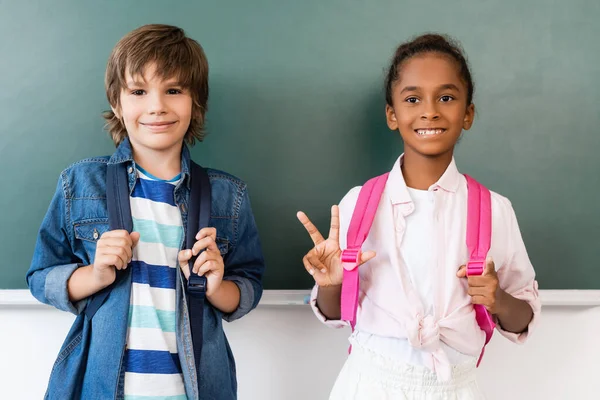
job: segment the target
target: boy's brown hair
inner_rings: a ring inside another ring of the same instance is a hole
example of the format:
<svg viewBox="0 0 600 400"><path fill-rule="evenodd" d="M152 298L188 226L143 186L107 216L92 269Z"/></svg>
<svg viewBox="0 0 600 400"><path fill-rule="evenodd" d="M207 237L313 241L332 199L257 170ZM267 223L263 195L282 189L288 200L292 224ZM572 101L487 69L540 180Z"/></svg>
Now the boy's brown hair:
<svg viewBox="0 0 600 400"><path fill-rule="evenodd" d="M193 145L196 140L202 141L204 137L204 125L209 91L208 80L208 64L206 56L200 44L194 40L186 36L184 30L175 26L156 24L142 26L130 32L119 41L114 48L108 60L105 77L105 87L108 100L111 106L116 110L120 110L120 96L122 89L127 88L125 76L127 71L132 76L143 75L145 67L151 63L155 63L158 76L162 79L176 78L183 87L189 90L192 98L192 118L184 139L186 143ZM127 136L127 132L123 121L112 111L107 111L102 114L106 121L106 128L117 147Z"/></svg>

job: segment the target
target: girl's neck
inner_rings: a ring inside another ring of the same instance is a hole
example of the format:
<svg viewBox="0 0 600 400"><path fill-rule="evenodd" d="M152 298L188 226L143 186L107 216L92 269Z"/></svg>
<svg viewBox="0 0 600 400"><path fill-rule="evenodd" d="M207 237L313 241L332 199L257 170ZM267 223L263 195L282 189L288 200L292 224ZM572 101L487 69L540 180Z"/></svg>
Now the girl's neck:
<svg viewBox="0 0 600 400"><path fill-rule="evenodd" d="M173 148L165 151L156 151L148 149L143 149L140 151L133 150L133 156L136 163L146 171L152 175L160 179L169 180L178 175L181 171L181 149Z"/></svg>
<svg viewBox="0 0 600 400"><path fill-rule="evenodd" d="M433 157L429 157L418 154L406 149L401 167L402 173L407 187L420 190L427 190L440 179L450 164L452 160L453 155L451 151L441 155Z"/></svg>

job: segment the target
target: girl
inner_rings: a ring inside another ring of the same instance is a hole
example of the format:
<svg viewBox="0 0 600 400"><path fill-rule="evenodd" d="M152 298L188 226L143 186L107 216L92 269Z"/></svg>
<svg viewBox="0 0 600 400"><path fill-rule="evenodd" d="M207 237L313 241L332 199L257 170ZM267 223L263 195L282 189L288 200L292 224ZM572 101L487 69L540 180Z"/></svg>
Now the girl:
<svg viewBox="0 0 600 400"><path fill-rule="evenodd" d="M486 337L477 323L473 304L482 304L493 316L499 332L514 342L524 342L532 329L540 310L535 274L529 259L509 200L492 192L492 234L491 247L482 276L466 276L465 265L468 260L466 240L467 205L467 179L458 172L453 156L455 146L463 131L472 126L475 110L472 100L474 87L468 65L458 45L444 36L428 34L398 46L386 78L386 120L390 129L399 131L404 143L404 151L391 170L370 231L362 249L369 249L361 255L359 304L355 329L350 338L351 352L331 392L330 399L482 399L483 395L475 380L475 367ZM340 320L340 301L343 270L340 255L345 246L348 227L360 191L359 187L350 190L338 206L332 206L330 236L325 240L303 212L297 215L309 233L315 245L303 259L306 270L314 277L316 284L311 297L311 304L318 318L331 327L342 327L349 323Z"/></svg>

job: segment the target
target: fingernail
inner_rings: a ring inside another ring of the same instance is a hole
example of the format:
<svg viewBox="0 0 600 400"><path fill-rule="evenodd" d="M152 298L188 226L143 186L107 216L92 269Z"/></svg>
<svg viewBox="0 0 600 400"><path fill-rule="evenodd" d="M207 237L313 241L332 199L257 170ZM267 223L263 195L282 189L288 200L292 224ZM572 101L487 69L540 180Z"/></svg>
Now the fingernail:
<svg viewBox="0 0 600 400"><path fill-rule="evenodd" d="M310 275L314 275L314 270L311 269L308 271Z"/></svg>
<svg viewBox="0 0 600 400"><path fill-rule="evenodd" d="M325 273L328 271L325 269L326 268L320 270L321 273Z"/></svg>

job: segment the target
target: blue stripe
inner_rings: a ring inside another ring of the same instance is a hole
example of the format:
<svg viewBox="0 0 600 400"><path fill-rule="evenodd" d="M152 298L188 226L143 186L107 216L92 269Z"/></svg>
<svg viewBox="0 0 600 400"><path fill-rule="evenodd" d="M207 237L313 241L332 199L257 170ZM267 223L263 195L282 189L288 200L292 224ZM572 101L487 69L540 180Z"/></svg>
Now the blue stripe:
<svg viewBox="0 0 600 400"><path fill-rule="evenodd" d="M156 221L143 219L138 219L134 217L132 218L133 224L133 229L140 233L140 240L147 243L160 243L167 247L179 249L182 242L183 234L183 227L179 225L169 225L157 223Z"/></svg>
<svg viewBox="0 0 600 400"><path fill-rule="evenodd" d="M159 178L151 174L141 167L142 166L136 165L137 169L143 173L145 175L153 180L158 181L166 182L170 182L172 183L178 181L181 177L181 173L177 174L174 178L168 180L162 179Z"/></svg>
<svg viewBox="0 0 600 400"><path fill-rule="evenodd" d="M154 181L143 179L138 179L131 195L133 197L143 198L158 202L166 203L172 206L176 206L174 199L174 185L160 181Z"/></svg>
<svg viewBox="0 0 600 400"><path fill-rule="evenodd" d="M145 350L139 350L127 349L125 355L124 363L125 363L125 372L148 374L176 374L182 372L178 357L176 353L174 354L167 351Z"/></svg>
<svg viewBox="0 0 600 400"><path fill-rule="evenodd" d="M132 269L132 278L133 282L141 284L148 284L152 287L157 288L175 289L176 285L176 269L167 266L147 264L142 261L133 261L129 264Z"/></svg>

